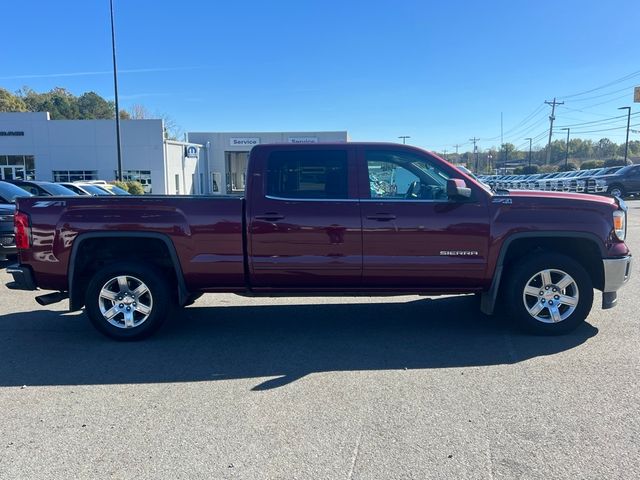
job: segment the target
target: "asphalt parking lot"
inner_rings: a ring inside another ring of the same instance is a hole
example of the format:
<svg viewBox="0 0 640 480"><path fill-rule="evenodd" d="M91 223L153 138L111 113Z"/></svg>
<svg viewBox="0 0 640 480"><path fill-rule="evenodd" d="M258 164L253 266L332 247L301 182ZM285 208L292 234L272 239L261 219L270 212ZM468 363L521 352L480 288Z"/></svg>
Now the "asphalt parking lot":
<svg viewBox="0 0 640 480"><path fill-rule="evenodd" d="M637 272L619 296L619 306L602 312L598 291L588 323L571 335L552 338L526 336L512 330L506 322L478 314L472 297L325 298L321 299L249 299L227 295L206 295L146 342L117 344L96 333L82 313L65 313L66 302L46 307L37 306L30 292L12 292L0 285L0 478L82 478L405 479L579 478L584 479L640 479L640 276ZM640 253L640 201L630 202L629 246ZM0 284L10 279L2 270Z"/></svg>

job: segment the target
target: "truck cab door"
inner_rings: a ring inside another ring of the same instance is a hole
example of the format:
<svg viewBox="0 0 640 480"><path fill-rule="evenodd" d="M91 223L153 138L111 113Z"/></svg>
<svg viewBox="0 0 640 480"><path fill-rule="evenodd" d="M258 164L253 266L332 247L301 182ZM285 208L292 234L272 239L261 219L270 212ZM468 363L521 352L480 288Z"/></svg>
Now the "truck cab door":
<svg viewBox="0 0 640 480"><path fill-rule="evenodd" d="M438 290L467 289L480 287L484 282L487 260L490 224L486 193L474 184L471 198L449 198L447 191L447 178L463 178L454 168L422 152L382 146L378 147L361 147L358 154L360 171L366 172L361 178L360 191L364 191L361 207L363 219L363 285L372 288L385 288Z"/></svg>
<svg viewBox="0 0 640 480"><path fill-rule="evenodd" d="M298 147L261 147L260 154L251 160L250 194L248 198L248 252L251 287L255 289L326 290L360 286L362 273L362 231L354 149L348 146L305 145Z"/></svg>

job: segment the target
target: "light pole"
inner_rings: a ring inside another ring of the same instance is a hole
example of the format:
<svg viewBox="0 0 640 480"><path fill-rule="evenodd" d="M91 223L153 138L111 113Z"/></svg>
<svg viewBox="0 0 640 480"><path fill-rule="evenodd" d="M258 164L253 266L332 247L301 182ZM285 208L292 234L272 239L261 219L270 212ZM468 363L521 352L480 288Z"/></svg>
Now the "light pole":
<svg viewBox="0 0 640 480"><path fill-rule="evenodd" d="M622 110L626 109L628 111L627 126L626 131L625 152L624 158L625 164L626 166L627 161L628 151L629 131L630 127L630 123L631 107L626 106L628 107L619 107L618 110Z"/></svg>
<svg viewBox="0 0 640 480"><path fill-rule="evenodd" d="M406 145L406 139L411 138L410 136L398 136L399 139L402 139L404 145L405 143Z"/></svg>
<svg viewBox="0 0 640 480"><path fill-rule="evenodd" d="M529 138L525 138L525 140L529 140L529 151L528 166L531 167L532 155L532 138L528 137Z"/></svg>
<svg viewBox="0 0 640 480"><path fill-rule="evenodd" d="M122 182L122 162L121 147L120 130L119 107L118 87L117 78L116 52L115 41L114 17L113 10L113 0L110 0L111 37L112 41L112 49L113 67L114 83L115 105L116 136L117 150L117 180Z"/></svg>
<svg viewBox="0 0 640 480"><path fill-rule="evenodd" d="M570 128L566 127L567 128L563 128L560 130L566 130L567 132L566 146L565 165L565 169L569 168L568 167L569 146L569 142Z"/></svg>

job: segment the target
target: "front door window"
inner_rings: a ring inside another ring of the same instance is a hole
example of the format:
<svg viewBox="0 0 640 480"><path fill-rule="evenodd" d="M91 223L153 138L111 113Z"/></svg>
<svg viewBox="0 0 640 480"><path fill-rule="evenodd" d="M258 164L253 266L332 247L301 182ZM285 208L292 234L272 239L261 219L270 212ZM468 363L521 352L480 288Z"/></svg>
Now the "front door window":
<svg viewBox="0 0 640 480"><path fill-rule="evenodd" d="M366 157L369 180L369 191L371 199L395 200L408 200L447 201L446 183L449 176L444 172L426 159L403 152L383 151L368 151Z"/></svg>

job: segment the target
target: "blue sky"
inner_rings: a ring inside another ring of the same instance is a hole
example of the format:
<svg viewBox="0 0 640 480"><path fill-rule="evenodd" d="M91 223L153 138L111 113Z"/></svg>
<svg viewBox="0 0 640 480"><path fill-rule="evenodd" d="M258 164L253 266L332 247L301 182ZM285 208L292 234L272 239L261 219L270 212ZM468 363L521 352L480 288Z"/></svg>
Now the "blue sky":
<svg viewBox="0 0 640 480"><path fill-rule="evenodd" d="M114 0L115 6L121 109L142 103L150 112L169 114L185 131L231 131L348 130L354 141L397 141L399 135L411 135L410 143L437 151L469 148L468 138L480 137L480 149L500 145L500 116L503 112L505 140L521 146L525 137L540 137L539 144L544 144L549 111L542 101L588 91L633 74L630 78L565 100L565 105L557 110L557 126L572 125L578 136L624 141L624 129L593 132L625 125L625 119L605 120L623 114L615 108L628 105L640 112L640 104L632 104L632 87L640 84L640 9L636 0L583 1L392 1L208 1ZM27 85L40 92L60 85L75 93L92 91L113 98L108 0L23 0L2 5L4 46L0 53L0 86L13 91Z"/></svg>

